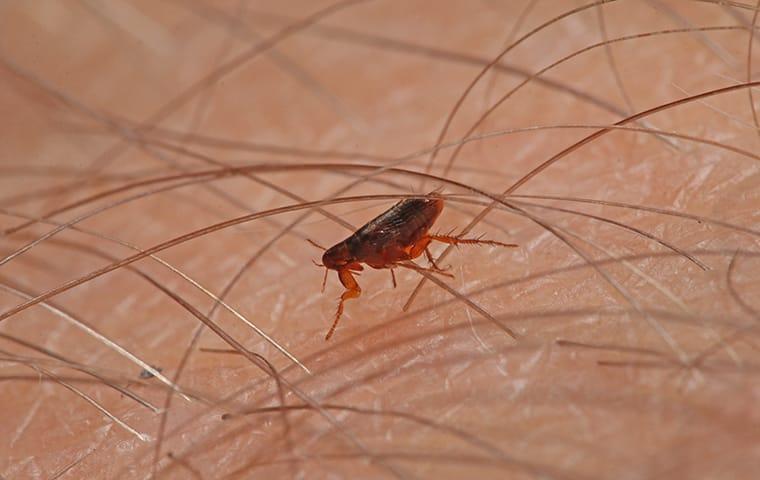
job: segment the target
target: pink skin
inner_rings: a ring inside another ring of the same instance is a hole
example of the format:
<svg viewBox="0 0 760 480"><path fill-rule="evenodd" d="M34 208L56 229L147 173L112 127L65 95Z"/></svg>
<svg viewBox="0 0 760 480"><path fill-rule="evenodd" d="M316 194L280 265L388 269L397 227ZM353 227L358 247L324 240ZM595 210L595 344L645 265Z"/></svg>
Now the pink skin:
<svg viewBox="0 0 760 480"><path fill-rule="evenodd" d="M444 283L468 298L521 336L517 343L470 305L453 302L451 294L428 282L406 315L401 309L420 277L416 272L396 270L398 288L392 289L387 272L366 269L360 278L363 298L348 303L335 338L323 342L343 286L331 275L324 297L318 294L323 271L311 264L321 254L299 237L287 235L258 259L226 300L305 363L314 375L308 376L236 318L220 310L213 320L247 349L268 359L292 385L326 407L324 415L300 409L305 401L287 392L288 416L269 411L221 420L222 414L280 405L276 385L239 354L194 351L178 384L211 403L248 386L249 390L209 413L204 403L173 397L157 470L161 478L327 478L532 478L756 478L759 393L752 373L760 360L756 331L698 361L699 370L678 367L678 352L692 358L754 319L760 265L756 237L701 222L605 206L542 202L605 217L641 229L694 254L712 269L705 271L654 242L624 230L565 213L521 207L590 243L556 230L592 259L633 254L627 265L617 261L600 267L623 291L614 288L571 249L534 223L499 210L470 233L521 245L519 249L461 248L439 262L455 276ZM160 125L220 138L310 149L359 151L390 158L431 147L454 103L480 67L347 43L325 29L293 37L276 48L325 88L317 93L267 55L228 75L203 100L186 105ZM252 44L226 29L173 3L10 2L0 5L0 54L91 109L141 122L195 80ZM676 139L677 149L646 133L610 132L566 157L515 192L600 199L670 209L760 229L757 163L736 152ZM82 171L115 142L115 134L6 70L0 70L0 198L40 192L36 201L0 202L2 207L37 217L70 201L131 181L123 173L148 178L177 172L136 146L104 166L100 176L65 193L49 190L82 179L64 169ZM49 478L71 466L61 478L146 478L153 465L155 442L142 442L77 395L24 364L1 362L0 473L4 478ZM661 36L614 44L610 52L636 111L746 80L747 30ZM173 378L198 320L141 277L121 269L50 299ZM489 59L498 53L526 2L375 2L354 6L319 22ZM257 211L296 202L242 177L215 181L216 192L197 185L151 196L105 212L78 225L146 248L185 233L246 213L228 197ZM39 306L0 322L0 331L93 367L162 408L167 390L158 379L140 380L140 368ZM536 165L594 130L564 129L517 133L465 145L449 178L499 193ZM208 235L157 254L216 294L278 228L261 220ZM663 111L629 127L657 128L724 142L751 153L760 151L746 89ZM68 231L0 267L0 281L41 293L111 262L66 248L53 240L74 241L124 259L132 250ZM606 124L622 117L532 81L487 119L479 131L558 124ZM533 71L602 39L597 12L592 8L543 31L505 56L504 63ZM161 417L100 383L48 359L33 364L66 380L134 429L156 437ZM597 48L548 72L546 77L626 109L605 49ZM681 27L661 6L621 1L604 7L607 37ZM266 37L282 28L281 18L261 15L263 11L302 18L324 6L305 1L282 4L210 2ZM468 96L445 140L456 140L494 100L516 84L518 77L487 74ZM354 179L324 171L262 176L308 199L325 198ZM153 260L133 264L205 314L213 302ZM382 162L378 159L308 159L188 145L222 162ZM734 25L738 21L721 7L702 3L665 2L694 26ZM315 213L295 230L329 246L351 232ZM344 195L428 191L439 186L402 176L380 176L402 187L364 183ZM354 226L363 224L394 201L324 207ZM538 2L513 39L570 8L565 2ZM483 207L466 205L458 212L449 201L433 232L464 227ZM2 257L53 227L37 226L0 239ZM1 356L48 358L42 354L0 339ZM160 150L164 158L195 170L218 168ZM123 197L114 196L54 218L62 222ZM206 330L197 347L228 350L230 346ZM0 312L23 301L0 291ZM449 159L450 148L435 158L439 168ZM281 226L292 221L297 213L275 217ZM423 170L427 155L405 167ZM3 230L20 222L3 215ZM656 313L647 319L635 307ZM462 192L444 185L443 194Z"/></svg>

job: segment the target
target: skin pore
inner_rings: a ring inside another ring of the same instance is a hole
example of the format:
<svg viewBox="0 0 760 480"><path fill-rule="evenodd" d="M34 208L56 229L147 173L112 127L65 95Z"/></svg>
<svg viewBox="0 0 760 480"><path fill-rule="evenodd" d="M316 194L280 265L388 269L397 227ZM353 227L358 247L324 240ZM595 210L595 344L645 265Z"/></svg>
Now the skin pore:
<svg viewBox="0 0 760 480"><path fill-rule="evenodd" d="M568 478L754 478L758 467L760 335L760 153L757 3L684 0L568 2L550 0L510 1L122 1L68 0L0 3L0 406L0 479L142 478ZM438 264L455 278L397 268L395 289L388 271L367 268L357 277L363 296L348 303L332 340L324 342L343 288L333 273L321 294L320 246L333 245L400 199L437 190L447 202L431 233L481 235L520 247L462 246L441 257L445 245L431 248Z"/></svg>

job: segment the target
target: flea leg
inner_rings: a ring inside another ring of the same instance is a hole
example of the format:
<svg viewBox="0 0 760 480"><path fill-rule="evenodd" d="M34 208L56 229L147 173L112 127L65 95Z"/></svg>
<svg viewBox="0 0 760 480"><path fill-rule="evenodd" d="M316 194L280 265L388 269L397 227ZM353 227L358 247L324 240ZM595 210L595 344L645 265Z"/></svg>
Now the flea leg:
<svg viewBox="0 0 760 480"><path fill-rule="evenodd" d="M325 340L329 340L332 336L336 328L344 309L344 302L349 299L358 298L361 294L361 289L349 269L345 269L338 272L339 278L341 282L346 289L341 296L334 321L325 338Z"/></svg>
<svg viewBox="0 0 760 480"><path fill-rule="evenodd" d="M395 275L394 270L393 268L389 268L391 274L393 287L394 288L398 287L397 286L397 284Z"/></svg>
<svg viewBox="0 0 760 480"><path fill-rule="evenodd" d="M453 275L446 273L446 270L439 268L433 258L431 253L427 247L433 238L428 234L417 241L408 251L409 255L408 260L411 260L420 256L424 252L428 260L432 266L432 268L424 268L410 262L416 269L433 273L438 273L453 278Z"/></svg>
<svg viewBox="0 0 760 480"><path fill-rule="evenodd" d="M467 244L472 245L484 245L499 246L511 248L518 247L518 244L504 243L492 240L485 240L481 237L475 238L463 238L458 236L444 235L428 235L429 239L453 245Z"/></svg>
<svg viewBox="0 0 760 480"><path fill-rule="evenodd" d="M431 253L427 247L426 246L424 251L428 261L431 264L433 268L440 271L445 271L439 267L435 261Z"/></svg>

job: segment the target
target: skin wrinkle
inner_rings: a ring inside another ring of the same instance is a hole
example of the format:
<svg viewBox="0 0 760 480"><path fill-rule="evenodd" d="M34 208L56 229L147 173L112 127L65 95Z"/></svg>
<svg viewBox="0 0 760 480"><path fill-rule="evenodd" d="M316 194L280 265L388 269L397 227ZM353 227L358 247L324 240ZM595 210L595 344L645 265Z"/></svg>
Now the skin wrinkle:
<svg viewBox="0 0 760 480"><path fill-rule="evenodd" d="M4 362L0 377L0 478L166 479L269 478L626 478L752 479L758 470L755 378L760 369L755 293L760 267L757 133L747 99L756 93L757 44L748 52L756 1L561 2L557 1L474 2L373 0L354 4L304 0L284 2L187 0L179 7L168 2L0 3L0 58L13 61L51 89L41 88L0 66L0 260L0 277L31 292L46 292L133 255L112 238L148 250L166 244L159 256L262 327L313 371L308 376L222 310L210 320L240 351L213 335L200 335L179 377L178 370L189 341L216 303L145 256L50 298L61 310L84 319L174 380L193 401L171 401L161 442L143 443L39 371ZM351 195L345 202L319 206L347 226L361 225L415 189L429 155L440 154L434 172L440 177L453 150L468 143L444 181L427 182L451 197L434 231L458 231L525 173L599 130L608 131L539 173L504 202L533 214L583 250L588 263L550 233L503 204L471 233L521 246L507 252L489 248L463 248L440 264L457 277L426 289L407 313L401 307L418 279L416 272L398 271L395 290L386 271L366 269L358 279L366 295L349 303L333 340L322 341L342 287L332 276L321 296L323 270L310 263L321 255L305 238L330 246L349 232L312 211L275 210L271 223L244 223L167 245L166 241L253 212L264 212L301 202L248 179L247 173L309 201ZM3 358L36 363L140 432L156 435L162 417L112 387L121 387L159 409L171 389L41 309L34 307L0 322ZM504 50L508 31L518 37L582 5L591 6L529 36L494 66L464 102L439 149L433 142L456 100L477 73ZM461 139L489 105L553 61L599 43L600 38L628 40L597 46L532 80L489 116L488 128ZM462 302L477 305L521 337L517 344L481 315L467 316ZM680 360L644 322L658 320L688 357ZM227 38L233 57L264 49L226 73L216 67L229 64L219 51ZM651 116L611 126L625 114L619 84L636 110ZM19 305L19 299L0 291L0 315ZM267 57L280 54L301 77L294 78ZM597 269L638 304L638 310L618 297ZM15 257L13 253L66 223L71 224ZM636 37L687 26L681 34ZM169 171L160 159L168 159L188 175ZM180 108L155 119L167 102ZM51 91L68 94L69 105L50 96ZM687 95L693 100L652 111ZM488 196L469 194L458 185L474 187ZM223 414L260 412L223 420Z"/></svg>

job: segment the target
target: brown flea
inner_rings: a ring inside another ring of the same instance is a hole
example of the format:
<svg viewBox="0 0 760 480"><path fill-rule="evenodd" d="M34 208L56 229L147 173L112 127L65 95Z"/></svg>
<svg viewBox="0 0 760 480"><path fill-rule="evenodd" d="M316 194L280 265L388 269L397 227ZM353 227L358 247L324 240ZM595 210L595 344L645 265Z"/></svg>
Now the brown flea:
<svg viewBox="0 0 760 480"><path fill-rule="evenodd" d="M346 289L341 296L333 323L324 340L329 340L333 334L344 309L344 302L349 299L358 298L361 294L361 289L352 273L362 271L362 263L376 269L390 268L394 288L396 284L394 268L403 267L454 277L437 266L428 248L429 244L434 241L455 245L466 244L490 245L508 247L514 247L518 245L477 238L465 238L449 235L430 234L429 230L438 218L444 206L444 198L433 191L424 198L411 198L402 200L360 228L349 237L326 250L322 258L322 265L328 269L336 270L341 283ZM431 267L420 267L410 261L425 253Z"/></svg>

